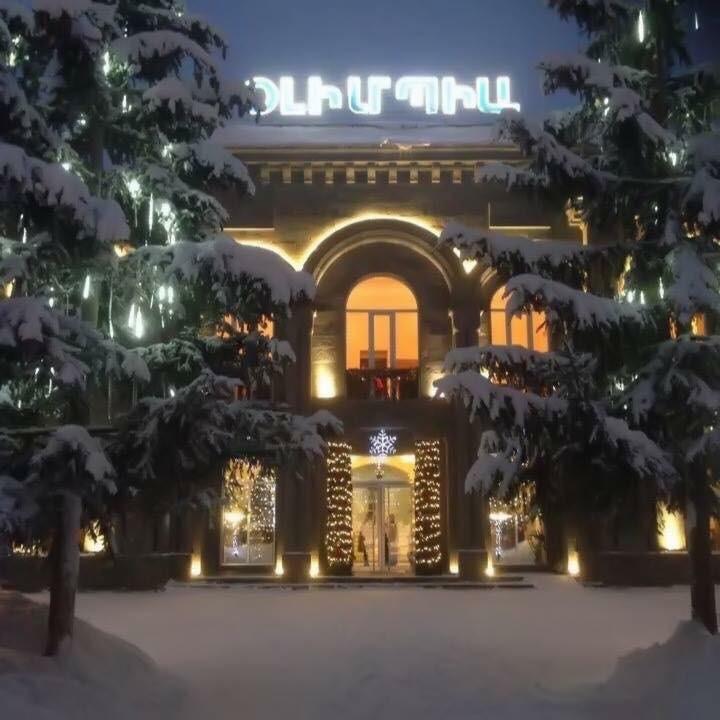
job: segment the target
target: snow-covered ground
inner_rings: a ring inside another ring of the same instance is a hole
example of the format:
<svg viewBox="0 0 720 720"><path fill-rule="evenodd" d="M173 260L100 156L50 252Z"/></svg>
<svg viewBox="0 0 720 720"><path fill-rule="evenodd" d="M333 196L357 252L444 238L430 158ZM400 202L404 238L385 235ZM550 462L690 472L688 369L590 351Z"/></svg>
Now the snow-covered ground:
<svg viewBox="0 0 720 720"><path fill-rule="evenodd" d="M688 623L688 588L646 589L587 589L566 578L537 576L535 590L443 590L406 587L292 590L239 587L173 587L161 593L88 593L79 595L77 615L95 626L137 645L163 668L182 680L187 692L181 715L177 711L178 694L168 698L169 710L154 717L226 719L243 718L303 719L436 718L611 718L618 719L712 717L720 711L716 689L720 670L720 642ZM619 657L656 643L666 644L625 658L613 676ZM149 679L162 676L147 670ZM3 689L0 664L0 702Z"/></svg>

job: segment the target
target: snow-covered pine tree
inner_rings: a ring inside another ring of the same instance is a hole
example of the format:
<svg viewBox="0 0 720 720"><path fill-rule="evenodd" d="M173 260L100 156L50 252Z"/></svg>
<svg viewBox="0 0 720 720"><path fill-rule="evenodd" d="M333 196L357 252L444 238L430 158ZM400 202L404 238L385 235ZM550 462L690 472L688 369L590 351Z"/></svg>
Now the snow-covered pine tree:
<svg viewBox="0 0 720 720"><path fill-rule="evenodd" d="M34 0L30 5L0 2L0 199L1 273L5 298L0 303L0 359L8 381L1 394L9 436L3 439L3 469L15 472L2 480L3 525L30 532L31 541L47 540L40 512L30 523L21 508L46 506L25 504L27 467L37 464L16 439L21 421L52 427L61 422L88 428L91 422L117 417L111 406L101 418L90 413L87 402L112 390L116 408L126 411L143 392L160 398L139 400L113 445L113 458L125 461L121 496L143 489L164 457L167 434L182 426L188 447L172 446L178 467L200 479L212 453L227 451L233 431L285 450L291 447L313 454L322 450L317 425L328 418L307 419L257 406L254 400L270 382L272 373L293 357L288 345L267 336L268 321L284 317L291 301L312 296L313 282L268 251L241 247L220 232L228 214L212 194L219 188L253 191L244 164L210 141L214 130L234 112L246 112L254 103L251 87L222 84L216 67L215 54L226 51L222 36L174 0L120 1ZM67 517L77 518L76 505L61 504L51 555L59 559L78 553L76 541L68 547ZM47 648L55 652L72 627L72 602L51 603L58 613ZM53 592L61 585L64 599L74 595L73 574L64 573L58 560ZM58 464L47 474L48 499L58 498ZM67 448L43 431L46 454L63 455ZM105 483L102 503L93 503L94 514L106 507L110 485ZM83 502L84 520L93 520L88 504ZM101 380L101 373L114 375L115 383ZM128 455L116 450L123 441Z"/></svg>
<svg viewBox="0 0 720 720"><path fill-rule="evenodd" d="M0 303L0 363L4 384L2 393L4 436L0 488L1 526L17 537L34 543L51 540L51 597L46 653L55 655L71 633L79 554L78 541L83 510L93 496L113 492L112 469L99 442L77 423L88 424L85 397L89 378L107 373L143 380L149 379L147 368L138 356L113 343L82 319L83 288L76 292L71 278L112 255L112 243L127 239L130 231L118 203L93 195L84 181L61 163L63 140L33 97L35 76L29 66L41 31L35 17L22 6L9 6L0 5L0 51L4 57L0 75L0 268L4 296ZM30 422L36 425L67 423L48 433L37 427L17 430ZM68 45L78 40L74 33L68 33Z"/></svg>
<svg viewBox="0 0 720 720"><path fill-rule="evenodd" d="M710 554L710 515L717 512L717 478L710 473L719 405L718 339L707 334L717 328L719 303L716 257L720 215L720 138L710 110L718 96L718 68L692 67L684 36L691 28L692 4L679 0L547 0L563 17L575 19L590 41L585 55L547 58L541 62L546 91L568 90L580 100L578 107L537 124L512 113L501 119L500 134L519 145L529 160L523 168L496 166L479 169L482 180L533 186L571 207L608 244L585 247L507 238L450 225L442 237L464 255L492 265L507 282L508 312L543 311L556 348L549 355L489 347L452 354L439 389L464 395L494 425L495 434L484 438L469 481L502 491L540 461L552 458L551 477L564 488L574 479L560 460L584 451L598 472L594 493L621 491L608 469L619 461L656 482L657 498L688 511L693 578L692 614L712 632L717 632ZM599 454L591 450L600 438ZM524 388L519 394L507 384Z"/></svg>

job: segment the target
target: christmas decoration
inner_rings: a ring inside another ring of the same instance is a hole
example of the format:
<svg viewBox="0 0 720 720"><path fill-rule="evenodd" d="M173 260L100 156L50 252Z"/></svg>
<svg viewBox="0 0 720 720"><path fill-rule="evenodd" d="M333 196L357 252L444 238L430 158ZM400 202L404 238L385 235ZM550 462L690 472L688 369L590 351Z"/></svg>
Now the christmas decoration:
<svg viewBox="0 0 720 720"><path fill-rule="evenodd" d="M440 540L440 441L432 440L415 442L414 515L415 564L417 573L426 573L439 572L442 558Z"/></svg>
<svg viewBox="0 0 720 720"><path fill-rule="evenodd" d="M382 479L384 473L383 466L388 456L395 453L397 437L388 434L385 429L381 429L380 431L370 436L370 455L374 457L376 461L376 475L378 480Z"/></svg>
<svg viewBox="0 0 720 720"><path fill-rule="evenodd" d="M275 539L275 504L276 474L274 469L247 458L237 458L229 461L224 472L223 498L225 507L223 513L223 542L226 563L235 564L272 564L272 551Z"/></svg>
<svg viewBox="0 0 720 720"><path fill-rule="evenodd" d="M337 574L350 573L352 568L353 554L352 523L352 483L350 454L352 446L342 442L329 442L326 459L327 465L327 513L326 546L327 561L330 571Z"/></svg>

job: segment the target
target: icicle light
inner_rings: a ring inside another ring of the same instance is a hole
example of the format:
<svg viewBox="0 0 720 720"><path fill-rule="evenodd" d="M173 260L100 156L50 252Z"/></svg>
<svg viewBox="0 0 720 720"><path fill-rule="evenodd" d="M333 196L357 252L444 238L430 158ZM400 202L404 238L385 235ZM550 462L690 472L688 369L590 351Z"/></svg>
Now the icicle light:
<svg viewBox="0 0 720 720"><path fill-rule="evenodd" d="M90 297L91 285L91 278L89 274L85 276L82 293L82 297L85 301Z"/></svg>
<svg viewBox="0 0 720 720"><path fill-rule="evenodd" d="M642 44L645 40L645 22L644 11L640 10L638 15L637 28L637 33L638 41Z"/></svg>
<svg viewBox="0 0 720 720"><path fill-rule="evenodd" d="M415 445L415 454L416 460L414 486L414 499L415 521L414 531L416 568L419 572L428 572L439 571L441 559L440 489L440 443L436 440L418 441Z"/></svg>
<svg viewBox="0 0 720 720"><path fill-rule="evenodd" d="M344 572L349 573L352 567L353 555L352 522L352 504L351 445L341 442L329 442L327 457L327 508L326 547L328 566L332 572Z"/></svg>

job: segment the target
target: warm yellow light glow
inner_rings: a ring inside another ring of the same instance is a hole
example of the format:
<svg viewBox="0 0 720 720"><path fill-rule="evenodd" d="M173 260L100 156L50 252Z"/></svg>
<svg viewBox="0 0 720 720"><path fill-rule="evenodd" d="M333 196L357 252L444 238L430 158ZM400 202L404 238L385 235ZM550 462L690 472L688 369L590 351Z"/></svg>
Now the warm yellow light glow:
<svg viewBox="0 0 720 720"><path fill-rule="evenodd" d="M8 298L12 297L13 292L14 288L14 280L5 284L4 289L4 293L6 298Z"/></svg>
<svg viewBox="0 0 720 720"><path fill-rule="evenodd" d="M83 552L95 554L104 551L106 547L106 540L102 532L98 523L94 523L92 528L85 533L82 544Z"/></svg>
<svg viewBox="0 0 720 720"><path fill-rule="evenodd" d="M465 273L470 274L474 269L477 265L477 260L470 258L466 258L461 261ZM461 252L459 248L455 247L452 252L459 258L461 258Z"/></svg>
<svg viewBox="0 0 720 720"><path fill-rule="evenodd" d="M438 238L440 229L421 216L413 215L399 215L380 212L366 211L327 226L321 230L299 254L292 256L269 241L242 238L242 239L235 238L242 244L264 248L272 251L279 255L297 270L301 270L314 251L327 239L332 235L352 225L369 221L388 220L405 222L433 234ZM228 232L240 232L239 228L229 228Z"/></svg>
<svg viewBox="0 0 720 720"><path fill-rule="evenodd" d="M311 558L310 573L310 578L316 578L320 576L319 560L317 556L313 555Z"/></svg>
<svg viewBox="0 0 720 720"><path fill-rule="evenodd" d="M449 570L450 574L455 575L459 575L459 564L458 555L456 552L451 554L449 562Z"/></svg>
<svg viewBox="0 0 720 720"><path fill-rule="evenodd" d="M326 364L321 364L316 362L314 370L315 378L315 397L323 399L335 398L337 394L337 386L334 372L332 367Z"/></svg>
<svg viewBox="0 0 720 720"><path fill-rule="evenodd" d="M670 511L663 503L658 506L658 542L661 549L668 551L677 551L685 549L686 543L684 523L684 519L680 513Z"/></svg>
<svg viewBox="0 0 720 720"><path fill-rule="evenodd" d="M580 574L580 569L579 556L576 550L572 550L568 552L567 571L570 576L575 577Z"/></svg>
<svg viewBox="0 0 720 720"><path fill-rule="evenodd" d="M346 369L375 368L418 368L418 324L417 301L411 289L403 282L388 275L374 275L366 278L357 283L349 294L346 306ZM382 311L373 315L371 311Z"/></svg>
<svg viewBox="0 0 720 720"><path fill-rule="evenodd" d="M284 574L284 570L283 563L281 558L277 558L274 573L277 576L283 576Z"/></svg>
<svg viewBox="0 0 720 720"><path fill-rule="evenodd" d="M495 512L490 512L488 516L491 521L496 522L505 522L513 518L511 514L504 511L493 511Z"/></svg>
<svg viewBox="0 0 720 720"><path fill-rule="evenodd" d="M540 351L547 351L549 347L548 331L545 322L545 314L536 312L515 314L508 318L506 309L508 298L504 296L506 292L505 285L496 291L491 299L490 310L490 338L493 345L516 345Z"/></svg>
<svg viewBox="0 0 720 720"><path fill-rule="evenodd" d="M201 576L202 572L202 568L201 559L199 555L193 553L191 563L191 569L190 571L191 577L197 577Z"/></svg>
<svg viewBox="0 0 720 720"><path fill-rule="evenodd" d="M492 557L488 555L488 559L487 566L485 572L486 576L490 577L494 577L495 575L495 569L492 561Z"/></svg>
<svg viewBox="0 0 720 720"><path fill-rule="evenodd" d="M131 245L127 243L117 243L113 245L113 249L117 257L121 258L127 256L133 249Z"/></svg>
<svg viewBox="0 0 720 720"><path fill-rule="evenodd" d="M240 511L225 511L223 514L224 522L231 524L239 524L244 521L246 516L244 512Z"/></svg>

